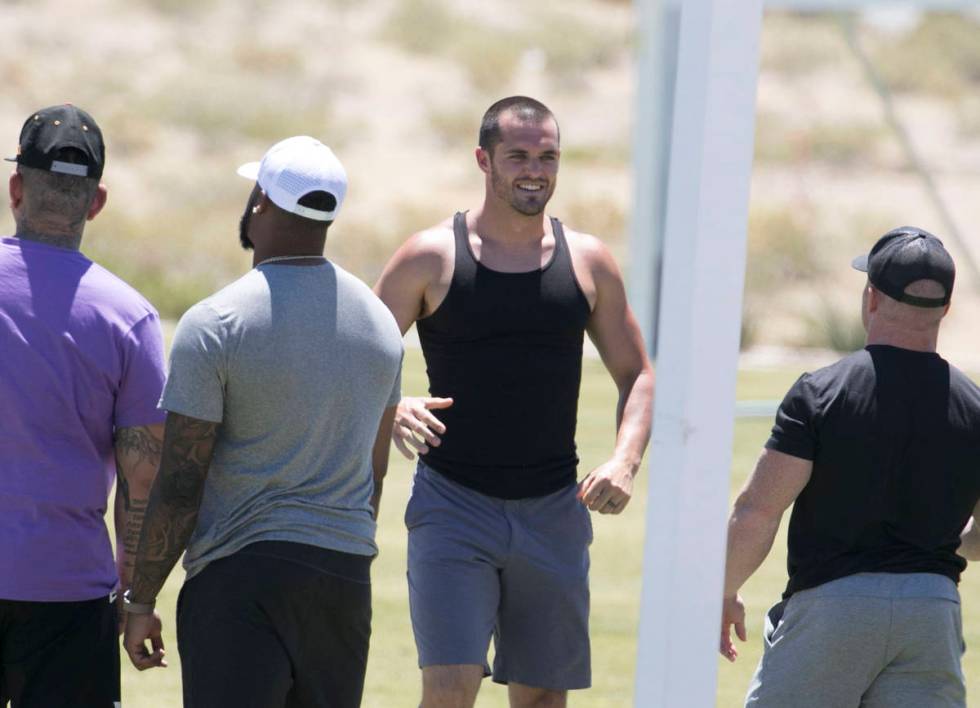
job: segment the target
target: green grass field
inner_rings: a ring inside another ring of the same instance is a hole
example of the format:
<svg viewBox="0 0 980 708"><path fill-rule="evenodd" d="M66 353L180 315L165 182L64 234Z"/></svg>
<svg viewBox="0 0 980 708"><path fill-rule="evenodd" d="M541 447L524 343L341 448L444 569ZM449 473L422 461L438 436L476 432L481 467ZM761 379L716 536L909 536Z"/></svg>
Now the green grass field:
<svg viewBox="0 0 980 708"><path fill-rule="evenodd" d="M595 541L592 550L592 593L593 689L572 694L570 705L594 708L625 708L632 705L644 534L646 473L644 468L633 502L621 516L594 516ZM373 567L374 615L372 644L363 705L372 708L389 708L417 705L420 683L408 613L405 574L405 531L402 520L413 466L394 450L382 505L378 541L381 552ZM740 706L761 650L759 631L765 609L777 600L785 581L785 537L783 528L768 560L742 591L749 611L749 642L740 646L741 657L733 666L719 658L718 707ZM138 674L124 657L123 676L123 704L128 708L163 708L180 705L180 676L174 627L175 601L184 572L173 573L159 599L171 667ZM599 362L587 360L584 372L579 417L578 440L583 472L602 462L612 449L615 389ZM770 420L754 419L737 422L731 486L733 496L744 482L769 431ZM800 371L757 372L748 371L740 373L738 391L739 399L779 399ZM980 571L970 568L960 586L964 604L964 627L968 648L980 647ZM418 395L425 393L424 370L419 353L411 350L406 357L404 393ZM963 660L970 696L980 695L980 651L972 649ZM485 680L477 705L483 708L506 706L506 689Z"/></svg>

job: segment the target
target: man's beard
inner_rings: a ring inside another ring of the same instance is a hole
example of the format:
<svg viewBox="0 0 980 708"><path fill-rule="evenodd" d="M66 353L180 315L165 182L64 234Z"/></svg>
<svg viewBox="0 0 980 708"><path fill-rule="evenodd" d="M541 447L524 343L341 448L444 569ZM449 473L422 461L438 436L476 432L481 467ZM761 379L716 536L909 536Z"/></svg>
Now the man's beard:
<svg viewBox="0 0 980 708"><path fill-rule="evenodd" d="M493 188L496 195L508 203L510 207L519 213L526 216L536 216L543 212L553 192L553 182L540 190L541 199L536 202L525 202L520 199L516 187L509 185L499 178L496 172L491 167L491 179Z"/></svg>
<svg viewBox="0 0 980 708"><path fill-rule="evenodd" d="M241 245L244 250L254 250L254 245L247 235L253 207L257 201L257 194L254 190L247 202L243 213L240 219L239 228L239 236Z"/></svg>

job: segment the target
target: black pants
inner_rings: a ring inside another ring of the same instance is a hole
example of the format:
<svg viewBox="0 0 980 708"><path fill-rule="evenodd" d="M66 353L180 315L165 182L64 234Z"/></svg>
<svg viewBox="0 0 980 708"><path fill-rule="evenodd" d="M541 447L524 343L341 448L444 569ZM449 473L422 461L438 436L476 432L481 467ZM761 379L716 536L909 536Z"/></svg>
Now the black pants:
<svg viewBox="0 0 980 708"><path fill-rule="evenodd" d="M82 602L33 602L0 600L0 708L11 702L12 708L112 708L120 699L118 619L115 604L107 597Z"/></svg>
<svg viewBox="0 0 980 708"><path fill-rule="evenodd" d="M212 563L183 586L178 603L177 628L182 670L185 708L356 708L361 702L370 635L371 601L369 570L371 559L294 543L260 542Z"/></svg>

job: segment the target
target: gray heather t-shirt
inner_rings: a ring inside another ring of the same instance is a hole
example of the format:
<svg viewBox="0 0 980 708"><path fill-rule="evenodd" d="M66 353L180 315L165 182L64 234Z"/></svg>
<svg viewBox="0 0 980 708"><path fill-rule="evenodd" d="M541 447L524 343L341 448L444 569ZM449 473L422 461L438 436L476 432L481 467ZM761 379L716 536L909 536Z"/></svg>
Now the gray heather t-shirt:
<svg viewBox="0 0 980 708"><path fill-rule="evenodd" d="M188 579L215 560L257 541L290 541L361 555L376 555L375 526L369 501L373 490L372 450L383 410L399 401L402 342L394 317L365 284L333 263L314 266L262 265L186 312L176 330L170 358L170 372L160 404L165 410L220 424L197 524L183 559Z"/></svg>

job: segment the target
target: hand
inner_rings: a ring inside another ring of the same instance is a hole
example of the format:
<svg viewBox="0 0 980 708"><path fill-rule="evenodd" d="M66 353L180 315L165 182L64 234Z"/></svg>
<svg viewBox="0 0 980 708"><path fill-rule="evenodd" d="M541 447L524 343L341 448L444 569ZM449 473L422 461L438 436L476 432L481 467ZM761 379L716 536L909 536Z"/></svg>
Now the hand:
<svg viewBox="0 0 980 708"><path fill-rule="evenodd" d="M446 427L429 411L433 409L446 409L454 403L452 398L404 397L398 404L393 425L393 440L398 450L409 460L415 459L410 447L422 454L429 453L429 445L436 446L441 445L441 440L436 434L445 434Z"/></svg>
<svg viewBox="0 0 980 708"><path fill-rule="evenodd" d="M743 601L737 593L734 597L727 597L723 599L723 610L720 639L720 653L731 662L735 662L738 653L731 636L731 629L733 624L737 636L744 643L747 638L745 626L745 611Z"/></svg>
<svg viewBox="0 0 980 708"><path fill-rule="evenodd" d="M633 487L634 470L626 464L613 460L601 465L591 472L579 485L578 499L589 509L604 514L620 514L631 499Z"/></svg>
<svg viewBox="0 0 980 708"><path fill-rule="evenodd" d="M134 667L141 671L154 667L166 667L165 650L161 634L162 624L158 613L154 611L147 614L137 614L131 613L127 620L123 645ZM146 647L146 640L151 641L152 653Z"/></svg>

